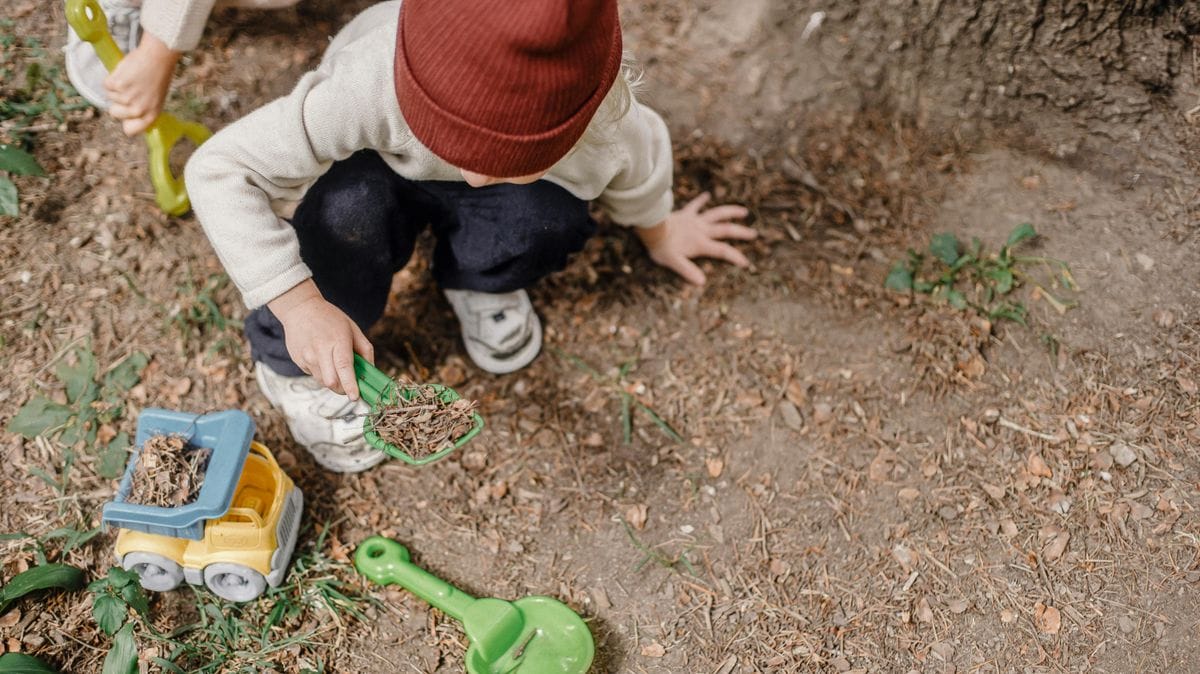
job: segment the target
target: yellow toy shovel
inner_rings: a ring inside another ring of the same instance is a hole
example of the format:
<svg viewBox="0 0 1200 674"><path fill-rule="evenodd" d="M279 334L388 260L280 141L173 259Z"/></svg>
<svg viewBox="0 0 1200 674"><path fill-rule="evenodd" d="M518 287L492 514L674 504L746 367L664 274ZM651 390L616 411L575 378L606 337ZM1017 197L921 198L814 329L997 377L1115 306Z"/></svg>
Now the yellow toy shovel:
<svg viewBox="0 0 1200 674"><path fill-rule="evenodd" d="M144 133L149 151L149 165L151 181L154 186L157 204L168 214L178 216L187 212L190 206L183 180L172 175L169 160L171 150L180 139L186 137L198 146L211 137L211 132L199 123L182 121L166 112L160 114ZM106 18L97 0L67 0L66 13L68 22L81 39L92 44L104 66L111 72L124 56L108 31Z"/></svg>

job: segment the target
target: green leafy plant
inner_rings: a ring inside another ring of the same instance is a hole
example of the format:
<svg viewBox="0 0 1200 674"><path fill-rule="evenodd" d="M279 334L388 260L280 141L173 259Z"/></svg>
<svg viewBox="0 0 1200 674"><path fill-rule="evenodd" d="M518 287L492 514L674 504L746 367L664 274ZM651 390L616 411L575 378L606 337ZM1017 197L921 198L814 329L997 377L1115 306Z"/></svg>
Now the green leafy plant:
<svg viewBox="0 0 1200 674"><path fill-rule="evenodd" d="M80 569L64 564L47 564L43 563L13 577L0 590L0 616L9 610L18 600L34 592L55 588L70 591L80 590L84 585L84 574ZM7 653L0 656L0 674L58 674L56 670L37 658L28 655L16 653Z"/></svg>
<svg viewBox="0 0 1200 674"><path fill-rule="evenodd" d="M45 176L44 170L34 157L20 148L10 144L0 143L0 172L5 172L12 175L27 176ZM17 186L10 178L0 174L0 216L17 216L19 212L19 198Z"/></svg>
<svg viewBox="0 0 1200 674"><path fill-rule="evenodd" d="M74 459L73 447L78 443L97 448L100 460L97 471L102 477L117 478L124 469L129 441L126 433L118 433L101 447L97 447L97 434L101 425L110 424L122 417L124 410L124 394L139 381L148 359L145 354L136 351L99 377L96 359L88 347L78 347L73 350L74 362L60 361L54 373L65 388L66 402L60 403L40 395L32 397L9 422L7 430L31 439L40 436L57 439L67 447L62 476L57 480L34 468L34 473L60 492L65 491L67 476Z"/></svg>
<svg viewBox="0 0 1200 674"><path fill-rule="evenodd" d="M37 658L29 655L18 653L7 653L0 656L0 674L59 674L56 670Z"/></svg>
<svg viewBox="0 0 1200 674"><path fill-rule="evenodd" d="M94 594L92 612L97 624L103 632L113 638L113 645L104 659L103 674L135 674L138 670L138 653L137 642L134 634L135 622L129 620L129 609L133 609L144 622L149 610L149 602L136 573L112 566L104 576L88 584L88 590Z"/></svg>
<svg viewBox="0 0 1200 674"><path fill-rule="evenodd" d="M136 573L115 566L110 567L106 575L88 584L88 590L93 593L93 615L99 627L108 635L113 635L125 625L129 607L144 617L148 611L148 600Z"/></svg>
<svg viewBox="0 0 1200 674"><path fill-rule="evenodd" d="M106 656L103 665L102 674L138 674L139 670L138 659L138 649L136 640L133 633L134 623L127 623L113 636L113 645Z"/></svg>
<svg viewBox="0 0 1200 674"><path fill-rule="evenodd" d="M625 379L634 365L634 361L628 361L619 366L616 377L605 377L595 368L580 358L554 348L553 352L587 374L597 383L615 395L621 403L621 419L623 440L626 445L632 443L633 425L633 412L637 410L643 412L668 438L677 443L683 443L684 439L672 426L650 407L641 401L625 384Z"/></svg>
<svg viewBox="0 0 1200 674"><path fill-rule="evenodd" d="M1024 223L1015 228L997 253L987 253L978 238L973 238L970 247L965 246L951 233L941 233L934 236L925 252L908 251L906 259L895 263L885 280L885 287L897 291L928 295L957 309L970 309L992 321L1009 320L1025 325L1028 310L1023 302L1013 299L1013 292L1024 285L1032 286L1060 313L1077 303L1058 298L1047 290L1046 285L1073 290L1078 289L1066 263L1052 258L1014 254L1015 249L1035 238L1037 233L1032 224ZM1050 280L1037 280L1030 272L1034 269L1043 269Z"/></svg>
<svg viewBox="0 0 1200 674"><path fill-rule="evenodd" d="M73 566L62 564L43 564L27 570L13 577L0 590L0 614L4 613L19 599L33 592L51 588L58 588L66 590L77 590L83 588L84 578L83 572Z"/></svg>
<svg viewBox="0 0 1200 674"><path fill-rule="evenodd" d="M90 104L83 100L69 82L59 64L61 57L57 51L48 52L38 38L29 36L20 38L16 37L14 22L3 18L0 22L0 81L8 85L4 89L5 96L0 97L0 120L13 122L8 132L22 140L41 130L36 124L46 116L60 124L66 121L66 112L89 108Z"/></svg>
<svg viewBox="0 0 1200 674"><path fill-rule="evenodd" d="M0 22L0 122L4 122L0 140L0 173L16 176L42 176L46 173L29 152L37 133L57 127L66 121L65 113L88 107L63 75L57 52L47 52L37 37L17 37L14 21L3 18ZM10 177L0 174L0 216L18 216L18 189Z"/></svg>

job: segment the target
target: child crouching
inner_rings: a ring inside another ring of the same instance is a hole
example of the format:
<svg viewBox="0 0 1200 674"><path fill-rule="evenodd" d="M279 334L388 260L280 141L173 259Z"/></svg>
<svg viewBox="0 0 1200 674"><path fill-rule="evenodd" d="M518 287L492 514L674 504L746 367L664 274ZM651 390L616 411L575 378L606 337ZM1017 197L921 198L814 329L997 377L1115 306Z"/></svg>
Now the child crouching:
<svg viewBox="0 0 1200 674"><path fill-rule="evenodd" d="M500 375L531 363L541 348L541 324L525 289L547 274L562 269L594 232L587 202L595 201L618 223L635 227L652 258L695 284L705 280L693 257L714 257L745 267L747 259L724 239L753 239L755 231L731 221L747 213L740 205L703 209L703 197L673 213L671 147L665 124L656 113L636 102L622 73L622 44L615 0L539 0L514 9L462 0L409 0L378 4L361 13L334 38L319 68L304 76L290 95L268 104L214 136L190 160L185 177L194 208L220 259L252 312L245 323L258 382L266 397L285 414L294 437L325 467L337 471L363 471L384 457L364 443L352 354L374 357L365 333L382 315L393 275L409 261L418 234L428 224L437 238L431 270L459 319L467 353L480 368Z"/></svg>

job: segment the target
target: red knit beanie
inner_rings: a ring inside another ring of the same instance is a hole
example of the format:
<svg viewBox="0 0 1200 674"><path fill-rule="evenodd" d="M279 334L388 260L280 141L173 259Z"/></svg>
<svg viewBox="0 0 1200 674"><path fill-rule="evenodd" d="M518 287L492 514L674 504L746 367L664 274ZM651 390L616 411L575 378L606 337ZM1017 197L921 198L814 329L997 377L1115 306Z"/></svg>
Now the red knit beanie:
<svg viewBox="0 0 1200 674"><path fill-rule="evenodd" d="M436 155L456 167L493 177L516 177L542 172L561 159L582 135L620 70L622 45L616 0L525 0L506 2L481 2L477 0L404 0L401 5L394 66L395 91L402 115L416 138Z"/></svg>

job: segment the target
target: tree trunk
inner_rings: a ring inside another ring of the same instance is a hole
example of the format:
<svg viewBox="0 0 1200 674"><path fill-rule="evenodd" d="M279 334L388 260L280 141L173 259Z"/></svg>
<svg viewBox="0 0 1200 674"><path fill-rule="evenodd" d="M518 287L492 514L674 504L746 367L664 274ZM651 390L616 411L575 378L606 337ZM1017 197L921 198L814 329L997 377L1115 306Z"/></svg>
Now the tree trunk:
<svg viewBox="0 0 1200 674"><path fill-rule="evenodd" d="M1065 111L1097 132L1142 121L1158 101L1167 102L1176 94L1186 69L1186 87L1195 90L1195 39L1200 33L1200 5L1193 0L912 0L884 2L861 0L838 5L834 19L852 37L845 58L852 64L851 71L862 74L867 91L881 91L904 109L925 114L922 99L933 101L957 115L1015 119L1033 106Z"/></svg>

